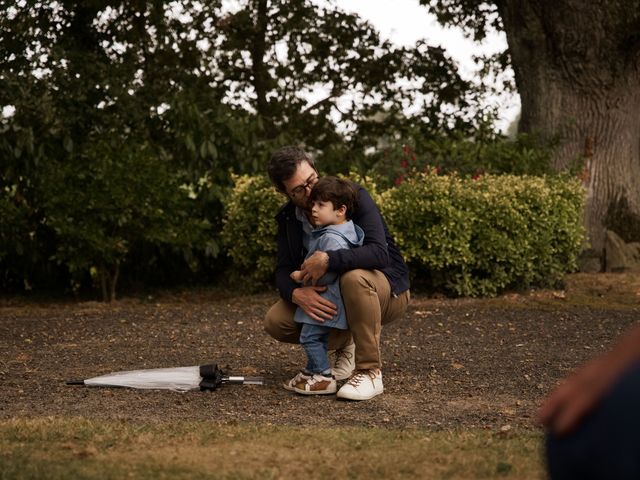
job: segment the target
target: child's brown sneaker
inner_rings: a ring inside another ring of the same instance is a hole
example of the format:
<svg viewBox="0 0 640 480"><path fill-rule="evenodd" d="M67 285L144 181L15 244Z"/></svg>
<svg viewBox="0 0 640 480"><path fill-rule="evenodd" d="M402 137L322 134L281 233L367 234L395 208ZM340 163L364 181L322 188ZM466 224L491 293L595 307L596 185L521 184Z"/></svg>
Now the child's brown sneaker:
<svg viewBox="0 0 640 480"><path fill-rule="evenodd" d="M306 381L301 381L295 384L293 391L300 394L307 395L322 395L335 394L337 390L337 386L336 381L333 375L313 374L312 376L307 378Z"/></svg>
<svg viewBox="0 0 640 480"><path fill-rule="evenodd" d="M299 372L296 376L289 380L284 383L283 386L286 390L292 391L296 391L296 385L301 384L306 384L307 380L311 378L313 374L303 370Z"/></svg>

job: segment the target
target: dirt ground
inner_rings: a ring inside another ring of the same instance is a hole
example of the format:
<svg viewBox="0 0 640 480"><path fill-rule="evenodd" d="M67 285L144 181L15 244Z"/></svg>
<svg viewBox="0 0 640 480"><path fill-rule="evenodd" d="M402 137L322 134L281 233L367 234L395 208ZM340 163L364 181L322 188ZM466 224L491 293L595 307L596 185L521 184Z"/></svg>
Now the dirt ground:
<svg viewBox="0 0 640 480"><path fill-rule="evenodd" d="M284 390L280 385L304 364L302 348L273 341L262 329L262 319L269 306L277 299L276 292L251 296L236 296L215 291L169 293L105 304L94 302L36 302L15 298L0 298L0 419L52 416L75 416L93 419L138 420L148 422L183 419L227 424L244 423L284 425L358 425L397 428L484 428L533 427L536 407L557 381L588 359L603 351L621 332L640 320L640 277L624 275L570 276L563 291L534 291L486 300L433 298L415 294L405 318L383 328L384 394L369 402L336 401L335 396L303 397ZM215 361L230 374L264 375L266 386L225 386L214 392L173 392L67 386L64 380L94 376L120 370L196 365Z"/></svg>

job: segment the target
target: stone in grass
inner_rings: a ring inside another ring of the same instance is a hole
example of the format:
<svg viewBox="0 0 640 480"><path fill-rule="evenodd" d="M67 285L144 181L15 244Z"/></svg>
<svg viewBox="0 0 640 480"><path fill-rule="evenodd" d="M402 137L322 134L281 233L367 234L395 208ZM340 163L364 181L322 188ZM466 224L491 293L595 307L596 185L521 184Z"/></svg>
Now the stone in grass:
<svg viewBox="0 0 640 480"><path fill-rule="evenodd" d="M496 467L496 473L500 475L506 475L510 473L513 467L510 463L502 461L498 462L498 463Z"/></svg>

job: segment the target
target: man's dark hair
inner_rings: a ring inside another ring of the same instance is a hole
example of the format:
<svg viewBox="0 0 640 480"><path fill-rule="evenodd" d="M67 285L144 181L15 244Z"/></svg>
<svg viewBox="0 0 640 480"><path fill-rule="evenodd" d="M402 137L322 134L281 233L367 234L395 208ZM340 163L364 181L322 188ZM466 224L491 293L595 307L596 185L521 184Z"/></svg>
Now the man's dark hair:
<svg viewBox="0 0 640 480"><path fill-rule="evenodd" d="M275 151L271 157L267 169L270 180L280 192L285 192L284 182L293 176L299 164L306 160L315 170L315 166L313 161L302 148L295 146L284 146Z"/></svg>
<svg viewBox="0 0 640 480"><path fill-rule="evenodd" d="M317 201L332 202L334 209L339 209L342 205L346 206L346 218L351 219L354 211L357 207L357 193L350 181L331 176L327 176L319 179L310 192L309 202Z"/></svg>

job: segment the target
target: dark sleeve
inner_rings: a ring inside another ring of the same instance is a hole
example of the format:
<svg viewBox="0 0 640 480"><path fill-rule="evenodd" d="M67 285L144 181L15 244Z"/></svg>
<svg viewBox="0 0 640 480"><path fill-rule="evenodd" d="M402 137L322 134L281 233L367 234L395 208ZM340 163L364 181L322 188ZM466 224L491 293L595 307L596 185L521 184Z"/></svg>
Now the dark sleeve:
<svg viewBox="0 0 640 480"><path fill-rule="evenodd" d="M290 278L290 274L294 271L300 268L300 265L295 265L287 240L286 224L283 220L278 222L277 244L277 253L275 279L276 285L282 299L292 302L292 291L300 286Z"/></svg>
<svg viewBox="0 0 640 480"><path fill-rule="evenodd" d="M364 232L364 241L362 246L349 249L344 249L328 252L329 258L329 270L341 273L358 268L367 269L381 269L388 265L389 258L385 231L381 215L371 197L364 188L357 186L358 194L358 207L352 219Z"/></svg>

